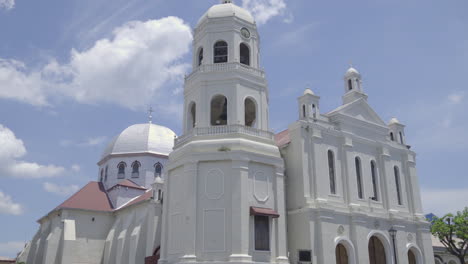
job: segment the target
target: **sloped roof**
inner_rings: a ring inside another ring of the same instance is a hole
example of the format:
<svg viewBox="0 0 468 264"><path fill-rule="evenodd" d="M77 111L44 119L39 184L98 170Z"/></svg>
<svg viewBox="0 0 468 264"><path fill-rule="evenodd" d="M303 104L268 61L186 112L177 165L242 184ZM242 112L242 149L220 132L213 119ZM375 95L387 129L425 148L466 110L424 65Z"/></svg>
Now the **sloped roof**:
<svg viewBox="0 0 468 264"><path fill-rule="evenodd" d="M138 185L132 181L128 179L125 179L115 185L111 187L106 191L108 191L112 189L117 186L127 187L130 188L142 190L147 190L146 188L139 185Z"/></svg>
<svg viewBox="0 0 468 264"><path fill-rule="evenodd" d="M126 204L125 204L119 208L115 209L117 210L120 210L124 208L126 208L133 205L144 201L149 200L152 198L152 190L148 190L143 194L134 198L134 199L130 201Z"/></svg>
<svg viewBox="0 0 468 264"><path fill-rule="evenodd" d="M288 129L284 130L285 131L280 132L274 136L275 141L277 146L280 147L281 147L287 144L291 141L290 138Z"/></svg>
<svg viewBox="0 0 468 264"><path fill-rule="evenodd" d="M384 127L388 126L385 123L366 101L361 98L343 105L325 114L325 116L332 117L338 114L342 114L354 118L378 125L379 126Z"/></svg>
<svg viewBox="0 0 468 264"><path fill-rule="evenodd" d="M113 208L102 183L96 182L90 182L77 192L64 202L55 209L81 209L99 211L109 212L113 210Z"/></svg>

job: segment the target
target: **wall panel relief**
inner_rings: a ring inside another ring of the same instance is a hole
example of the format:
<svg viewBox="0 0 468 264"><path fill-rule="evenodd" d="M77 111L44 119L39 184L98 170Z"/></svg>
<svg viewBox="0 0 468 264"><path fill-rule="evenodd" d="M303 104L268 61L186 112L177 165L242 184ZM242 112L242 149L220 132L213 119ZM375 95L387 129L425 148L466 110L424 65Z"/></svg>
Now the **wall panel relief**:
<svg viewBox="0 0 468 264"><path fill-rule="evenodd" d="M205 185L205 194L207 198L213 200L217 200L221 198L224 194L224 173L219 169L212 169L206 174Z"/></svg>
<svg viewBox="0 0 468 264"><path fill-rule="evenodd" d="M262 171L258 171L254 173L253 177L253 181L254 197L260 202L266 202L269 198L269 184L271 180L269 174L266 173Z"/></svg>
<svg viewBox="0 0 468 264"><path fill-rule="evenodd" d="M169 253L172 254L181 252L182 248L183 231L182 229L183 221L183 217L181 213L176 212L171 215L170 214L169 232L170 236L169 237Z"/></svg>
<svg viewBox="0 0 468 264"><path fill-rule="evenodd" d="M226 243L225 238L226 234L225 225L225 209L205 209L203 216L203 244L205 252L225 252Z"/></svg>

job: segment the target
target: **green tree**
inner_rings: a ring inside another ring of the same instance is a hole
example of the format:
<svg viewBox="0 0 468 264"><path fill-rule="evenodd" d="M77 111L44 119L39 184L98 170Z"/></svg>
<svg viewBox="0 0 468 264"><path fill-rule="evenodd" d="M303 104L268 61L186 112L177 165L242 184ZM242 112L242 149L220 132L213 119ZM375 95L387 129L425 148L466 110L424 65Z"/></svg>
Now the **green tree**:
<svg viewBox="0 0 468 264"><path fill-rule="evenodd" d="M438 238L448 251L451 254L455 256L459 259L461 264L466 264L465 258L468 252L468 206L462 211L458 211L456 215L448 214L441 218L434 218L432 222L431 232L434 236Z"/></svg>

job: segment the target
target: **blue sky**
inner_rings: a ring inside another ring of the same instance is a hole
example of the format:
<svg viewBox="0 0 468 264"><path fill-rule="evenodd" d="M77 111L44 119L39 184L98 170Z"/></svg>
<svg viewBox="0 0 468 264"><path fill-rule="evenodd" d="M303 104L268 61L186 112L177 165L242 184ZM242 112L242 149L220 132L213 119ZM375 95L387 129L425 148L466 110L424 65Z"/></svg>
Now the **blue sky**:
<svg viewBox="0 0 468 264"><path fill-rule="evenodd" d="M90 180L96 180L98 173L96 164L107 141L131 124L147 122L146 110L150 104L155 110L153 122L167 126L180 135L183 75L190 72L191 44L191 30L201 15L218 0L79 0L72 1L44 0L40 1L0 0L0 255L13 256L37 231L37 220ZM257 19L261 36L261 62L267 74L270 88L270 125L272 130L278 132L297 119L296 99L308 84L321 98L322 112L327 112L340 105L343 88L342 78L351 61L363 76L363 86L371 104L385 121L395 116L406 125L407 141L418 154L418 168L425 211L440 214L460 209L468 204L468 175L466 171L468 141L465 137L468 133L468 2L463 0L444 1L402 0L313 1L309 0L236 0L237 4L250 9Z"/></svg>

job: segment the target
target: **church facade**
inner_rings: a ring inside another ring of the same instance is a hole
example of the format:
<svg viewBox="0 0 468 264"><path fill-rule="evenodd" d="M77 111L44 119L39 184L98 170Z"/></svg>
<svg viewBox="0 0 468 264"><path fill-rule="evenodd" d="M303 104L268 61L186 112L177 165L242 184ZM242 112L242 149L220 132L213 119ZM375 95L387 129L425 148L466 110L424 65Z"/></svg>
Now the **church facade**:
<svg viewBox="0 0 468 264"><path fill-rule="evenodd" d="M423 214L416 165L416 155L406 143L404 125L394 118L386 124L368 104L360 73L354 68L348 69L343 80L343 104L327 114L320 111L320 97L308 88L298 99L298 120L289 125L288 129L275 135L269 130L268 87L265 74L260 67L259 34L251 13L226 0L211 8L202 16L194 30L193 55L193 72L185 78L184 100L183 135L177 137L170 129L149 123L131 126L110 142L99 162L98 181L92 182L38 221L41 228L19 257L28 264L71 263L107 264L122 263L294 263L301 264L324 263L351 264L434 263L430 226Z"/></svg>

